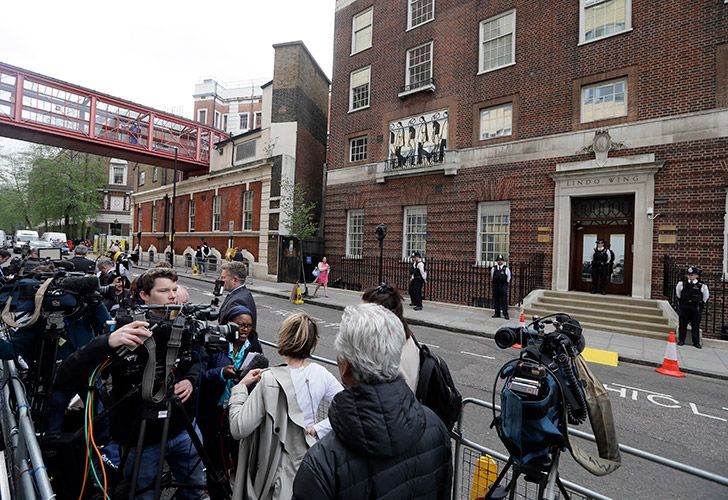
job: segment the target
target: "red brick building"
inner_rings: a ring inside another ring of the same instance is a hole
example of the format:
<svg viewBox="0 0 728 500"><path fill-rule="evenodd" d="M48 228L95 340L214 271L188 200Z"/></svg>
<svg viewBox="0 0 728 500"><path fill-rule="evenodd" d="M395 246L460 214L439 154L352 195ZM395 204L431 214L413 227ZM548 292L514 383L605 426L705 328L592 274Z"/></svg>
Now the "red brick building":
<svg viewBox="0 0 728 500"><path fill-rule="evenodd" d="M217 144L211 159L210 171L206 174L178 180L174 212L175 252L178 266L191 266L194 250L206 240L213 249L212 271L216 269L230 243L241 248L254 276L277 275L279 263L288 247L285 218L280 206L285 195L280 186L286 182L302 184L314 201L320 201L325 157L329 80L301 41L274 45L275 53L273 79L262 86L261 104L262 114L258 126ZM172 172L139 165L136 169L136 191L133 198L134 233L142 232L141 244L145 259L152 257L155 261L171 250L169 243L172 226Z"/></svg>
<svg viewBox="0 0 728 500"><path fill-rule="evenodd" d="M554 0L546 5L531 1L419 0L338 0L336 4L334 60L326 201L326 252L356 257L379 253L373 229L381 222L389 226L384 255L407 255L415 249L435 258L471 259L474 265L489 265L500 252L512 261L525 261L539 254L545 255L544 284L555 290L589 290L588 264L596 237L605 238L617 255L607 292L644 298L662 298L664 255L673 256L678 264L694 263L716 276L726 272L726 196L728 161L728 4L713 0L654 3L637 0Z"/></svg>

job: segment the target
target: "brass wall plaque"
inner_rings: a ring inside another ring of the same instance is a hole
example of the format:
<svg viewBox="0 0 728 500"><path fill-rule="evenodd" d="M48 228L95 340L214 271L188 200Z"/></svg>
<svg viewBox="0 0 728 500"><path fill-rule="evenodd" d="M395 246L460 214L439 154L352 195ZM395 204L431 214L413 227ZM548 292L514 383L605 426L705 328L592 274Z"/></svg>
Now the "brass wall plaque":
<svg viewBox="0 0 728 500"><path fill-rule="evenodd" d="M675 231L677 230L676 225L671 224L668 224L664 225L659 225L658 227L659 231Z"/></svg>
<svg viewBox="0 0 728 500"><path fill-rule="evenodd" d="M537 241L540 243L547 243L551 241L551 236L548 234L539 234L537 237Z"/></svg>
<svg viewBox="0 0 728 500"><path fill-rule="evenodd" d="M547 226L539 226L537 229L538 232L550 232L551 230L551 228Z"/></svg>
<svg viewBox="0 0 728 500"><path fill-rule="evenodd" d="M658 242L661 244L676 244L677 242L677 236L674 234L660 234L658 237Z"/></svg>

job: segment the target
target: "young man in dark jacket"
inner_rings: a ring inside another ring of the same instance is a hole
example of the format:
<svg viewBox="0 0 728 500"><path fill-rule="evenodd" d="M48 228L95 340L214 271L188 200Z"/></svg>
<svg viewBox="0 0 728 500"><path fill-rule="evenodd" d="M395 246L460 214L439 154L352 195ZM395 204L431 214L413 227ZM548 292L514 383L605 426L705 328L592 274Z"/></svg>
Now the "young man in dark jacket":
<svg viewBox="0 0 728 500"><path fill-rule="evenodd" d="M81 390L95 366L110 358L109 370L113 384L112 400L117 404L110 414L111 438L122 446L130 446L131 450L124 468L125 478L131 478L140 426L136 425L145 407L152 413L162 415L167 406L163 405L156 411L152 412L151 403L145 405L138 390L133 388L141 384L145 363L148 357L146 348L141 346L121 357L114 348L118 346L116 332L98 337L68 358L59 368L55 388L60 391ZM204 485L205 477L202 464L185 428L184 414L173 403L170 418L168 443L164 457L176 479L182 483ZM137 282L140 299L147 305L175 305L177 276L175 270L160 268L150 270L139 277ZM179 363L173 373L174 377L172 392L183 404L188 416L194 415L195 392L201 366L199 349L190 345L183 336L180 352L191 350L193 360ZM164 419L148 420L144 439L136 490L152 486L157 473L157 465L160 459L160 442ZM156 368L165 366L170 329L161 326L154 333L156 348ZM188 490L177 492L177 498L191 499L203 497L201 490ZM137 499L152 499L153 489L136 495ZM134 321L133 326L140 327L139 323Z"/></svg>
<svg viewBox="0 0 728 500"><path fill-rule="evenodd" d="M341 378L347 389L335 396L328 414L333 431L308 451L296 475L292 498L302 500L344 499L349 500L386 498L450 499L452 471L450 439L446 428L433 411L417 402L412 392L398 373L402 348L405 342L405 334L401 321L391 312L376 304L363 304L345 308L335 345Z"/></svg>

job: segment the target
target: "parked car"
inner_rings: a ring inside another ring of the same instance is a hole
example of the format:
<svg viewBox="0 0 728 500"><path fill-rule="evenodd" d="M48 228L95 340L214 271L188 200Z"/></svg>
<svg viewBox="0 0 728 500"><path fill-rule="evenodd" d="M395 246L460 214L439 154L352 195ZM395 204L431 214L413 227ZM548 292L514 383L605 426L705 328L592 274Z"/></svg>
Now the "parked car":
<svg viewBox="0 0 728 500"><path fill-rule="evenodd" d="M28 243L29 248L32 250L33 249L44 248L54 248L55 246L53 243L37 239L35 240L30 240Z"/></svg>
<svg viewBox="0 0 728 500"><path fill-rule="evenodd" d="M7 243L7 236L4 230L0 230L0 248L5 248L8 246Z"/></svg>
<svg viewBox="0 0 728 500"><path fill-rule="evenodd" d="M37 231L29 230L16 230L14 237L14 242L13 253L21 253L23 248L28 245L28 242L35 240L39 240L39 236Z"/></svg>

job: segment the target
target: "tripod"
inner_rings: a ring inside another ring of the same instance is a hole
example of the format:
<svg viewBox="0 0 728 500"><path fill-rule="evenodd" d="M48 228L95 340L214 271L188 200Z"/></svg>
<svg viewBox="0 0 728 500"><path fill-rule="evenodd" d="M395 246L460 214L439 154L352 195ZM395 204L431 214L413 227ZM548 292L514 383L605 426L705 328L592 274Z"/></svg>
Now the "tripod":
<svg viewBox="0 0 728 500"><path fill-rule="evenodd" d="M553 447L550 452L551 462L547 463L540 462L526 465L519 465L515 463L513 457L509 458L505 466L486 494L485 499L502 500L506 498L513 500L516 494L518 479L522 474L526 481L539 484L537 500L554 500L557 486L563 499L571 499L558 474L558 464L561 450L557 447ZM511 479L505 487L500 485L510 468L514 468Z"/></svg>
<svg viewBox="0 0 728 500"><path fill-rule="evenodd" d="M163 467L169 439L169 429L172 410L172 404L181 413L185 428L183 432L187 432L195 449L207 471L207 478L213 482L206 487L219 498L231 498L232 490L223 473L213 468L212 462L195 430L193 425L179 398L175 396L168 396L160 404L144 403L140 418L140 424L128 496L129 500L133 500L138 494L148 491L149 486L137 491L136 486L139 475L148 423L155 420L163 419L162 435L159 445L160 449L159 460L154 485L154 499L156 500L160 498L163 487L172 487L192 489L204 489L204 485L200 484L182 483L174 482L170 477L163 481ZM124 468L130 450L127 446L121 461L120 470ZM193 467L199 465L199 461Z"/></svg>

